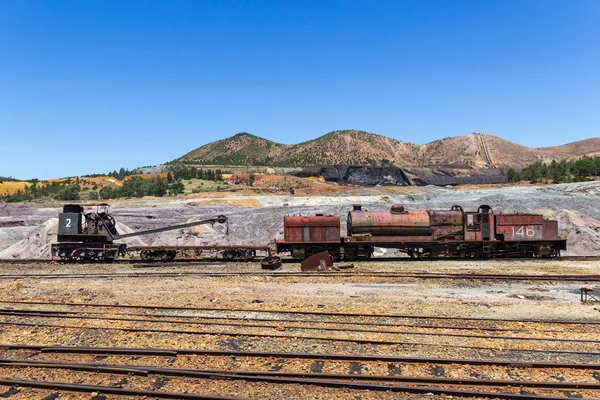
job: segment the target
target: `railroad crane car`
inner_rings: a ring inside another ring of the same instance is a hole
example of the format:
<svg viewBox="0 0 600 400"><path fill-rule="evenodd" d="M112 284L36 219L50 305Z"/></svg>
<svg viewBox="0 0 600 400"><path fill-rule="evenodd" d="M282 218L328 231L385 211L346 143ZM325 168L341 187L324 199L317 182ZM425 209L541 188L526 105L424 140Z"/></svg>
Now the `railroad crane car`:
<svg viewBox="0 0 600 400"><path fill-rule="evenodd" d="M361 205L355 205L347 216L347 236L341 236L340 217L319 215L307 217L297 216L284 217L284 239L275 242L277 252L290 253L292 258L303 259L326 249L336 259L354 260L371 258L375 247L395 249L413 258L466 257L475 258L498 257L558 257L561 250L566 250L566 241L558 236L558 221L548 220L537 214L495 214L490 206L482 205L474 212L465 212L461 206L455 205L449 210L407 210L401 205L393 205L389 211L365 211Z"/></svg>
<svg viewBox="0 0 600 400"><path fill-rule="evenodd" d="M59 216L57 243L52 244L51 253L53 257L57 256L66 261L103 261L110 262L127 253L127 245L122 243L115 243L116 240L143 235L205 224L226 223L228 218L222 215L214 218L210 218L183 224L147 230L125 234L121 234L117 231L115 217L109 213L108 204L100 204L95 212L86 212L83 206L76 204L68 204L63 207L63 212ZM175 251L158 247L143 249L147 252L142 254L142 258L169 261L175 258Z"/></svg>

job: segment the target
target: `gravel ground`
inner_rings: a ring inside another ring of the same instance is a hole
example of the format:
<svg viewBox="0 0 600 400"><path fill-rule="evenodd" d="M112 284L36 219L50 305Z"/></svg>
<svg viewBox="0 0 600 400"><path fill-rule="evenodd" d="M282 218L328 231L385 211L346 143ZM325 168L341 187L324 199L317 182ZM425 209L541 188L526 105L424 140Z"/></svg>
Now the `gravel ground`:
<svg viewBox="0 0 600 400"><path fill-rule="evenodd" d="M145 347L397 355L402 356L468 358L581 363L599 363L598 345L600 326L520 322L512 322L507 319L576 320L600 322L599 306L593 303L583 304L578 300L581 282L555 281L499 281L375 277L362 275L370 272L475 273L498 274L595 274L598 262L555 260L498 260L489 262L459 261L356 263L352 276L244 276L210 277L199 275L156 277L46 278L0 279L0 309L58 310L83 312L89 317L117 318L137 313L152 316L189 317L180 323L79 319L0 315L0 343L80 346ZM38 379L110 385L126 382L127 387L166 391L187 391L191 393L217 393L254 398L320 398L365 399L417 398L421 396L283 384L279 385L238 381L213 381L179 377L133 377L33 368L5 368L0 370L3 378ZM347 373L358 368L362 374L388 374L392 370L401 375L580 382L598 382L600 371L543 369L539 370L486 366L437 365L371 362L356 365L346 362L326 361L322 367L323 373ZM0 349L0 358L165 366L181 368L239 370L244 369L306 372L314 368L311 360L282 360L267 358L180 356L174 358L130 356L71 355ZM165 267L142 268L125 264L106 265L22 264L0 263L4 275L27 273L58 274L66 273L181 272L192 270L234 272L260 271L258 263L214 264L181 264ZM444 333L588 340L575 342L445 336ZM401 331L405 333L388 333L292 329L289 325ZM247 323L268 324L270 328L191 324L184 321L242 322L231 317L245 318ZM53 392L21 388L9 398L41 399ZM187 310L97 307L92 304L191 307ZM277 310L368 314L366 316L282 314ZM112 396L59 393L57 399L117 398ZM444 320L439 317L495 318L500 321L462 321ZM79 306L10 303L23 300L79 304ZM565 391L524 389L528 393L566 396ZM431 317L426 319L380 317L383 313ZM600 392L581 390L570 394L597 398ZM285 264L282 271L299 271L298 264ZM392 341L388 344L362 343L357 340ZM502 388L513 393L524 393L520 388ZM489 332L485 328L508 329L513 331ZM388 327L381 324L403 324L407 326ZM147 331L127 331L131 327ZM298 319L289 323L286 318Z"/></svg>

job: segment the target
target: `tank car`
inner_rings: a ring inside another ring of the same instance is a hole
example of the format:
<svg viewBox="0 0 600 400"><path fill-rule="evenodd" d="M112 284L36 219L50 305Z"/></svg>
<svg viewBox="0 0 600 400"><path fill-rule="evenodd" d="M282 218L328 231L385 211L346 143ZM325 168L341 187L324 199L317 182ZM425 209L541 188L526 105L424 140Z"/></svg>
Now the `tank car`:
<svg viewBox="0 0 600 400"><path fill-rule="evenodd" d="M277 252L287 252L291 253L292 257L298 259L303 259L320 252L327 250L336 259L340 258L341 239L340 232L340 217L331 215L326 216L322 214L318 214L314 216L288 216L284 217L284 239L276 242L276 246Z"/></svg>

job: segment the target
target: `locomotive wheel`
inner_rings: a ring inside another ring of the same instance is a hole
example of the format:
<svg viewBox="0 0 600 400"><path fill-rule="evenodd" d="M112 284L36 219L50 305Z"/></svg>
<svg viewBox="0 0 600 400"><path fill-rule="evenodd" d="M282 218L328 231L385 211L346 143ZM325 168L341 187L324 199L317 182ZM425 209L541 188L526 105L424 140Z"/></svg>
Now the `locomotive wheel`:
<svg viewBox="0 0 600 400"><path fill-rule="evenodd" d="M478 249L474 248L470 249L469 249L468 253L468 257L471 258L479 258L480 254Z"/></svg>
<svg viewBox="0 0 600 400"><path fill-rule="evenodd" d="M357 261L358 259L358 255L356 251L356 249L353 249L349 251L347 249L345 253L344 254L344 260L347 261Z"/></svg>
<svg viewBox="0 0 600 400"><path fill-rule="evenodd" d="M140 258L143 260L148 261L146 260L151 260L152 258L149 251L148 250L144 250L140 252Z"/></svg>

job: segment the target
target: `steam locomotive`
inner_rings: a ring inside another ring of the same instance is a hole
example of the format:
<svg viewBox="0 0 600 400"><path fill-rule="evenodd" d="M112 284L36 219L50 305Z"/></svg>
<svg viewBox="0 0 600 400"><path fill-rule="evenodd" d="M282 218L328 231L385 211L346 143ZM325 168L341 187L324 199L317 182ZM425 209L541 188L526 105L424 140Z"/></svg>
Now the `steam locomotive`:
<svg viewBox="0 0 600 400"><path fill-rule="evenodd" d="M558 257L561 250L566 250L566 241L558 236L558 221L544 219L540 214L495 214L490 206L481 205L476 212L465 212L461 206L455 205L449 210L407 210L401 205L393 205L389 211L368 211L356 204L347 216L347 236L341 236L340 216L284 216L284 239L275 241L276 253L290 253L293 259L303 259L322 251L328 251L334 259L357 260L366 260L372 257L375 247L394 249L413 258L464 257L476 258L499 257Z"/></svg>

